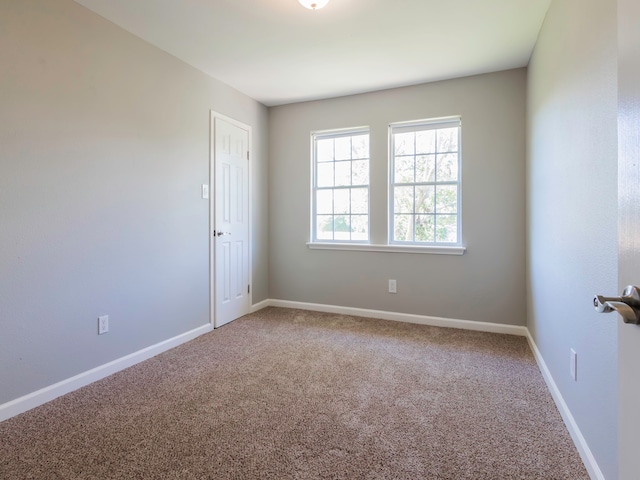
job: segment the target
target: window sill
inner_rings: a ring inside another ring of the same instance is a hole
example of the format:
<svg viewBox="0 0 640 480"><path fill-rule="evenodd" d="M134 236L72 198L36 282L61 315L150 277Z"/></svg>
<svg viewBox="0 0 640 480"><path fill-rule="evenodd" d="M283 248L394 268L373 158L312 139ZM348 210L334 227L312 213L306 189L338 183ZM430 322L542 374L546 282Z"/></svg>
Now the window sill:
<svg viewBox="0 0 640 480"><path fill-rule="evenodd" d="M383 245L367 244L345 243L335 243L307 242L308 249L327 250L360 251L395 253L430 254L447 255L463 255L467 248L463 246L427 246L405 245Z"/></svg>

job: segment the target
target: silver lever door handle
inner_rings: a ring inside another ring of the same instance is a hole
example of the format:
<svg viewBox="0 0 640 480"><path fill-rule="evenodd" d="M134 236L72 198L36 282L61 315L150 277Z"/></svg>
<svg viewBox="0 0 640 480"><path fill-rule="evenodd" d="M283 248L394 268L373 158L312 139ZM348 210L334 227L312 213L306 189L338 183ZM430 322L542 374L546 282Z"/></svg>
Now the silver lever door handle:
<svg viewBox="0 0 640 480"><path fill-rule="evenodd" d="M618 312L622 316L624 323L640 325L640 288L633 286L626 286L621 297L606 297L599 295L594 296L593 303L597 312L602 313L608 313L614 311Z"/></svg>
<svg viewBox="0 0 640 480"><path fill-rule="evenodd" d="M214 229L213 235L218 237L224 235L231 235L231 232L227 232L217 231L217 233Z"/></svg>

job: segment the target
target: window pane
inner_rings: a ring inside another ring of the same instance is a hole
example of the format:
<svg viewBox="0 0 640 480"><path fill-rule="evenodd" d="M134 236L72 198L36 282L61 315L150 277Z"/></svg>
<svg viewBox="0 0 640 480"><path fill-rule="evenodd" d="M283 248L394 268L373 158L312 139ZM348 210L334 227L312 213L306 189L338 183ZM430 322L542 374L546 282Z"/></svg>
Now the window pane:
<svg viewBox="0 0 640 480"><path fill-rule="evenodd" d="M333 199L332 190L320 190L316 192L316 214L333 214Z"/></svg>
<svg viewBox="0 0 640 480"><path fill-rule="evenodd" d="M457 213L457 186L436 186L436 213Z"/></svg>
<svg viewBox="0 0 640 480"><path fill-rule="evenodd" d="M415 186L415 213L435 213L435 186Z"/></svg>
<svg viewBox="0 0 640 480"><path fill-rule="evenodd" d="M350 223L350 219L348 215L336 215L334 219L334 240L350 240L350 234L351 228Z"/></svg>
<svg viewBox="0 0 640 480"><path fill-rule="evenodd" d="M439 129L437 131L437 148L439 153L448 152L454 152L458 151L458 134L459 130L458 126L453 128Z"/></svg>
<svg viewBox="0 0 640 480"><path fill-rule="evenodd" d="M394 139L395 155L415 155L415 148L414 144L415 138L415 132L404 133L394 134Z"/></svg>
<svg viewBox="0 0 640 480"><path fill-rule="evenodd" d="M420 183L425 182L435 182L435 168L436 164L435 159L435 155L416 156L416 182Z"/></svg>
<svg viewBox="0 0 640 480"><path fill-rule="evenodd" d="M351 185L351 161L346 161L344 162L335 162L335 186L346 186Z"/></svg>
<svg viewBox="0 0 640 480"><path fill-rule="evenodd" d="M457 215L438 215L436 218L436 241L440 242L453 243L458 242L457 233Z"/></svg>
<svg viewBox="0 0 640 480"><path fill-rule="evenodd" d="M413 242L413 219L414 219L413 215L394 215L394 241L404 241Z"/></svg>
<svg viewBox="0 0 640 480"><path fill-rule="evenodd" d="M319 163L317 166L317 179L316 179L318 187L330 187L334 186L334 163Z"/></svg>
<svg viewBox="0 0 640 480"><path fill-rule="evenodd" d="M351 189L351 214L368 214L368 188L357 188L355 189Z"/></svg>
<svg viewBox="0 0 640 480"><path fill-rule="evenodd" d="M315 179L312 212L316 215L311 220L315 234L314 240L325 241L368 241L369 229L369 199L370 161L369 163L370 148L369 133L360 129L355 129L351 132L347 131L324 132L314 136L314 169Z"/></svg>
<svg viewBox="0 0 640 480"><path fill-rule="evenodd" d="M333 161L333 139L321 139L316 142L317 154L317 158L316 156L318 162L322 162Z"/></svg>
<svg viewBox="0 0 640 480"><path fill-rule="evenodd" d="M316 234L318 240L333 240L333 216L329 215L317 215L317 225Z"/></svg>
<svg viewBox="0 0 640 480"><path fill-rule="evenodd" d="M369 237L368 226L368 215L351 215L351 228L352 230L351 239L354 240L368 241Z"/></svg>
<svg viewBox="0 0 640 480"><path fill-rule="evenodd" d="M341 137L335 138L335 160L347 160L351 159L351 137Z"/></svg>
<svg viewBox="0 0 640 480"><path fill-rule="evenodd" d="M352 137L352 159L364 159L369 158L369 135L358 135Z"/></svg>
<svg viewBox="0 0 640 480"><path fill-rule="evenodd" d="M368 185L369 181L369 160L353 161L352 164L352 185Z"/></svg>
<svg viewBox="0 0 640 480"><path fill-rule="evenodd" d="M460 184L461 170L460 137L461 129L459 117L445 118L394 124L390 126L393 143L391 157L391 198L389 215L393 223L390 234L390 241L410 242L418 244L459 243L461 218L460 205Z"/></svg>
<svg viewBox="0 0 640 480"><path fill-rule="evenodd" d="M415 237L415 241L426 242L435 242L435 216L431 215L416 215L415 226L416 232Z"/></svg>
<svg viewBox="0 0 640 480"><path fill-rule="evenodd" d="M394 213L414 213L414 186L408 187L394 187Z"/></svg>
<svg viewBox="0 0 640 480"><path fill-rule="evenodd" d="M335 189L334 192L334 214L345 214L349 213L350 208L349 189Z"/></svg>
<svg viewBox="0 0 640 480"><path fill-rule="evenodd" d="M453 181L457 181L458 177L458 157L457 152L453 154L448 154L438 155L437 160L437 182Z"/></svg>
<svg viewBox="0 0 640 480"><path fill-rule="evenodd" d="M421 154L436 153L436 129L426 130L416 132L416 154Z"/></svg>
<svg viewBox="0 0 640 480"><path fill-rule="evenodd" d="M397 183L414 183L414 171L415 161L413 156L401 156L399 157L395 157L394 182Z"/></svg>

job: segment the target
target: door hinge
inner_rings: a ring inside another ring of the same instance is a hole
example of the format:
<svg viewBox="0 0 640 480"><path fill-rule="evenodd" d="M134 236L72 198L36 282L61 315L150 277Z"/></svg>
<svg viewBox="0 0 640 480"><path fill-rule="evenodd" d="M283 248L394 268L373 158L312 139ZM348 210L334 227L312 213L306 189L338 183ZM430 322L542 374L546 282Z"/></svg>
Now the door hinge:
<svg viewBox="0 0 640 480"><path fill-rule="evenodd" d="M250 291L250 285L248 285L248 290L247 292L249 295Z"/></svg>
<svg viewBox="0 0 640 480"><path fill-rule="evenodd" d="M247 160L249 160L249 151L247 151Z"/></svg>

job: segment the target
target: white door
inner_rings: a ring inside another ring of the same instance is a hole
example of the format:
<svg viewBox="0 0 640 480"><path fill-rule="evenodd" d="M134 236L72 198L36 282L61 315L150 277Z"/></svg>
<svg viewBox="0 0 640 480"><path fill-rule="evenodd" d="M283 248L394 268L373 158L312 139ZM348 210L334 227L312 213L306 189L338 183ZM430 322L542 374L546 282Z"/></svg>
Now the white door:
<svg viewBox="0 0 640 480"><path fill-rule="evenodd" d="M214 327L217 328L248 313L250 309L249 268L249 127L216 114L212 114L213 140L213 175L214 195L212 244L214 252L213 279Z"/></svg>
<svg viewBox="0 0 640 480"><path fill-rule="evenodd" d="M640 285L640 2L636 0L618 0L619 50L618 54L619 90L618 122L619 130L618 194L619 222L619 284L620 290L627 285ZM619 451L619 480L636 480L640 478L640 376L640 326L624 323L618 319L619 403L618 407L619 423L618 447Z"/></svg>

